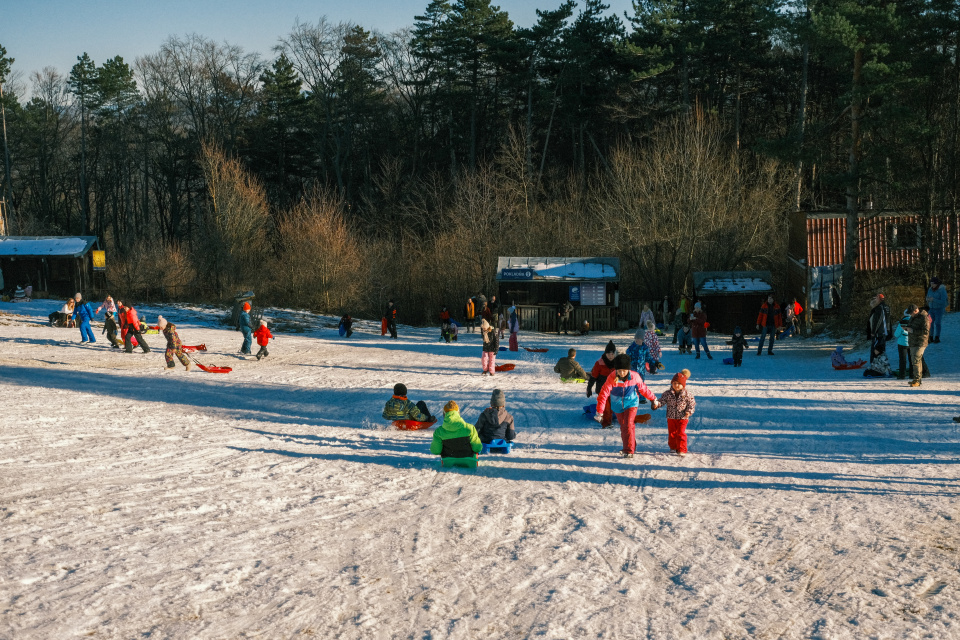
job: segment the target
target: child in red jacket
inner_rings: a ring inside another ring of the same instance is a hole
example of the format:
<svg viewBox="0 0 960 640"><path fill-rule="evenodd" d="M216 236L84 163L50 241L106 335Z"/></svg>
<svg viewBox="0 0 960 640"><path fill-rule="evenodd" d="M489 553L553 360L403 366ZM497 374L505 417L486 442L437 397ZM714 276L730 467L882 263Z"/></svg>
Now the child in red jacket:
<svg viewBox="0 0 960 640"><path fill-rule="evenodd" d="M268 328L266 320L261 320L260 325L257 330L252 333L256 337L258 345L260 345L260 349L256 355L257 360L258 360L269 355L267 348L269 340L274 337Z"/></svg>

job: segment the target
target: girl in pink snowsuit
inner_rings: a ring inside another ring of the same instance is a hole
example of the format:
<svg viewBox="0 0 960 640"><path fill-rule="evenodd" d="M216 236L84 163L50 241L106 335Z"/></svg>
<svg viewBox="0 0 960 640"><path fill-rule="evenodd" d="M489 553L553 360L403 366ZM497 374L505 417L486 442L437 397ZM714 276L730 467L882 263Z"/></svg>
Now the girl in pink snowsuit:
<svg viewBox="0 0 960 640"><path fill-rule="evenodd" d="M482 351L482 357L481 361L482 371L482 375L495 375L496 357L499 350L499 340L496 329L485 319L481 321Z"/></svg>

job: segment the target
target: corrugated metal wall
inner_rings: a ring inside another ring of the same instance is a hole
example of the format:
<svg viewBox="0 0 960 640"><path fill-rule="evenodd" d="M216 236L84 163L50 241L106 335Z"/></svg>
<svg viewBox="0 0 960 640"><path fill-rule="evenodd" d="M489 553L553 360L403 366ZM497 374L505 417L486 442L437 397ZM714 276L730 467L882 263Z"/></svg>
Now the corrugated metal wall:
<svg viewBox="0 0 960 640"><path fill-rule="evenodd" d="M904 215L882 215L860 220L860 241L857 270L873 270L902 267L918 263L920 256L920 249L892 248L887 244L891 225L915 225L920 223L920 217ZM806 221L807 251L807 267L813 267L843 264L846 217L842 216L809 216ZM958 235L954 219L950 216L938 216L931 221L936 227L932 237L938 240L938 257L945 260L950 249L950 237Z"/></svg>

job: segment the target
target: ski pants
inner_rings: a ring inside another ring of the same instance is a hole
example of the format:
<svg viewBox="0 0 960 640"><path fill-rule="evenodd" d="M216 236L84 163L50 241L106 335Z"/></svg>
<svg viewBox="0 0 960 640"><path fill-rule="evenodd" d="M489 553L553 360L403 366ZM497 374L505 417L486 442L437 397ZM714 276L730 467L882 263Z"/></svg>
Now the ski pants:
<svg viewBox="0 0 960 640"><path fill-rule="evenodd" d="M685 419L668 419L668 445L671 450L683 453L687 453L687 443L686 428L689 421Z"/></svg>
<svg viewBox="0 0 960 640"><path fill-rule="evenodd" d="M774 342L776 333L776 328L772 326L763 326L761 332L760 339L757 353L759 356L762 352L765 339L769 334L769 340L768 353L773 353Z"/></svg>
<svg viewBox="0 0 960 640"><path fill-rule="evenodd" d="M497 353L484 351L482 355L481 363L483 372L487 372L493 376L495 373L495 362Z"/></svg>
<svg viewBox="0 0 960 640"><path fill-rule="evenodd" d="M133 329L133 325L128 325L124 340L124 345L126 353L133 353L133 348L131 339L136 338L138 344L142 349L143 353L149 353L150 350L140 333L140 332Z"/></svg>
<svg viewBox="0 0 960 640"><path fill-rule="evenodd" d="M695 349L698 357L700 353L700 348L702 344L705 353L709 356L709 349L707 345L706 338L704 337L698 337L693 339L694 341Z"/></svg>
<svg viewBox="0 0 960 640"><path fill-rule="evenodd" d="M511 331L509 339L509 351L518 351L518 334Z"/></svg>
<svg viewBox="0 0 960 640"><path fill-rule="evenodd" d="M944 309L930 309L929 314L931 319L930 340L940 337L942 320L944 313Z"/></svg>
<svg viewBox="0 0 960 640"><path fill-rule="evenodd" d="M182 350L178 350L168 347L165 352L165 359L167 368L174 368L176 365L175 358L179 360L185 367L191 362Z"/></svg>
<svg viewBox="0 0 960 640"><path fill-rule="evenodd" d="M240 352L243 354L251 354L252 338L252 330L248 327L241 327L241 331L243 335L243 342L241 346Z"/></svg>
<svg viewBox="0 0 960 640"><path fill-rule="evenodd" d="M397 337L397 327L396 322L392 320L388 320L387 328L391 338L396 339Z"/></svg>
<svg viewBox="0 0 960 640"><path fill-rule="evenodd" d="M620 431L623 445L623 452L633 454L636 448L635 429L635 420L637 412L637 407L631 407L620 413L615 414L620 427ZM609 403L607 408L609 410Z"/></svg>
<svg viewBox="0 0 960 640"><path fill-rule="evenodd" d="M884 335L879 337L874 337L871 342L870 361L872 363L876 357L885 353L885 349L886 339Z"/></svg>
<svg viewBox="0 0 960 640"><path fill-rule="evenodd" d="M261 357L265 357L269 356L269 353L266 345L262 345L258 351L258 352L257 356Z"/></svg>
<svg viewBox="0 0 960 640"><path fill-rule="evenodd" d="M79 324L82 341L83 342L89 341L91 343L95 343L96 341L95 337L91 328L89 321L84 321Z"/></svg>

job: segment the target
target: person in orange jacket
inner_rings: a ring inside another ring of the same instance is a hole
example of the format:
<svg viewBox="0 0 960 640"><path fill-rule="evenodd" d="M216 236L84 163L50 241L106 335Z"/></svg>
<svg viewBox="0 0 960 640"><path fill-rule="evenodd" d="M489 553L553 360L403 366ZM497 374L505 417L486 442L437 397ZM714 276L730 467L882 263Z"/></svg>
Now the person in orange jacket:
<svg viewBox="0 0 960 640"><path fill-rule="evenodd" d="M758 347L757 356L762 354L765 337L769 335L768 355L774 355L773 349L776 332L782 325L782 316L779 304L774 302L774 297L772 294L767 297L767 301L761 305L756 324L757 330L761 330L760 342Z"/></svg>
<svg viewBox="0 0 960 640"><path fill-rule="evenodd" d="M257 360L258 360L269 355L267 347L270 339L274 337L270 331L265 320L261 320L260 325L253 333L257 340L258 345L260 345L260 349L256 355Z"/></svg>

